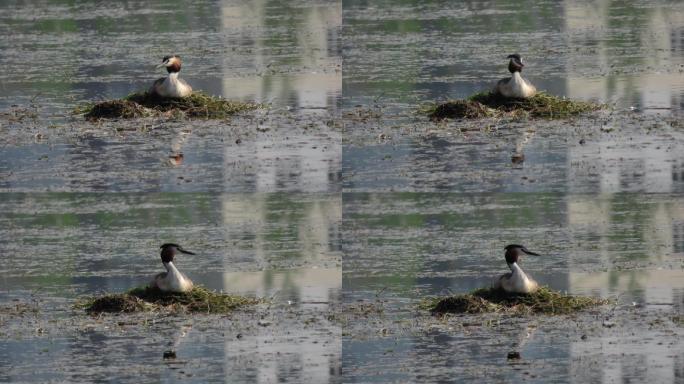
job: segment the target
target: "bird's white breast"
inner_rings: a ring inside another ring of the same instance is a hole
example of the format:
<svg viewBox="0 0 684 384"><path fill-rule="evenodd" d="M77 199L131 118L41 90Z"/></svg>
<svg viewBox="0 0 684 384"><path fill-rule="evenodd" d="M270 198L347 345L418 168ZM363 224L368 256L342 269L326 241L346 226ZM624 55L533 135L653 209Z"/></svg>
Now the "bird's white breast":
<svg viewBox="0 0 684 384"><path fill-rule="evenodd" d="M158 87L156 91L160 96L165 97L176 97L176 98L189 96L192 92L192 88L186 83L182 80L178 78L178 73L171 73Z"/></svg>
<svg viewBox="0 0 684 384"><path fill-rule="evenodd" d="M536 92L536 88L530 83L521 76L520 72L514 72L512 78L508 82L502 83L500 82L497 87L497 92L506 97L517 98L526 98L534 96Z"/></svg>

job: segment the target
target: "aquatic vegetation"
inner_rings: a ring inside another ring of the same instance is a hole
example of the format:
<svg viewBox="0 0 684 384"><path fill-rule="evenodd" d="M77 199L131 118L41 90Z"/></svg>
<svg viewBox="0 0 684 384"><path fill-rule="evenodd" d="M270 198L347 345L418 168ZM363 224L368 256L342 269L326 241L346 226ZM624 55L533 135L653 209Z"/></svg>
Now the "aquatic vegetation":
<svg viewBox="0 0 684 384"><path fill-rule="evenodd" d="M473 314L491 312L509 312L525 314L534 313L553 314L551 315L573 313L591 307L607 304L608 300L590 297L567 295L546 287L542 287L533 293L523 294L509 293L501 289L491 288L481 288L470 293L442 298L437 297L426 299L422 305L423 308L429 309L433 314L458 313L469 313Z"/></svg>
<svg viewBox="0 0 684 384"><path fill-rule="evenodd" d="M111 312L110 313L151 311L158 310L168 310L174 312L213 313L227 313L241 307L262 303L263 299L224 294L206 289L200 286L195 286L190 292L176 293L162 291L157 288L145 287L139 287L122 294L110 294L82 302L76 305L91 313Z"/></svg>
<svg viewBox="0 0 684 384"><path fill-rule="evenodd" d="M83 114L87 120L95 120L105 118L133 118L163 116L214 119L226 118L240 112L252 110L262 107L256 103L224 99L220 97L211 96L196 92L185 98L162 98L146 92L132 94L122 99L110 100L78 107L74 110L74 114Z"/></svg>
<svg viewBox="0 0 684 384"><path fill-rule="evenodd" d="M526 99L508 98L492 93L487 92L475 94L467 99L450 100L444 103L430 105L420 110L429 116L431 120L440 120L448 118L462 118L471 119L491 117L523 117L553 119L561 119L604 108L604 105L581 101L577 101L559 97L540 92L534 96Z"/></svg>

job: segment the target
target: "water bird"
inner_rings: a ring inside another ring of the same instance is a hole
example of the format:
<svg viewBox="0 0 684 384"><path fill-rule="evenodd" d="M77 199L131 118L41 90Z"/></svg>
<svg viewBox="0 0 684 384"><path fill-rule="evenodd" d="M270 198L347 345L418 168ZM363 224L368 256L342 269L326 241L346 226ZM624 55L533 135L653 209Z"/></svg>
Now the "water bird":
<svg viewBox="0 0 684 384"><path fill-rule="evenodd" d="M539 256L539 254L527 250L523 245L511 244L503 248L506 250L505 257L507 264L511 271L512 272L504 274L498 278L495 284L495 288L500 288L507 292L514 293L531 293L537 290L539 286L537 282L527 275L518 264L522 255L525 254Z"/></svg>
<svg viewBox="0 0 684 384"><path fill-rule="evenodd" d="M177 244L171 243L166 243L160 246L162 262L167 272L160 273L155 276L151 286L159 288L161 291L172 292L187 292L193 289L193 282L177 269L173 262L176 252L180 252L186 254L195 255L195 253L186 250Z"/></svg>
<svg viewBox="0 0 684 384"><path fill-rule="evenodd" d="M166 67L169 76L158 79L154 82L149 92L154 95L161 97L176 98L180 98L190 96L192 93L192 87L185 81L179 78L179 73L181 69L181 56L173 55L163 57L162 63L157 66L157 68Z"/></svg>
<svg viewBox="0 0 684 384"><path fill-rule="evenodd" d="M536 90L535 86L521 76L521 72L524 66L522 58L519 54L512 54L506 57L510 59L508 68L512 75L511 77L506 78L499 80L495 87L494 92L508 98L528 98L533 96L536 94Z"/></svg>

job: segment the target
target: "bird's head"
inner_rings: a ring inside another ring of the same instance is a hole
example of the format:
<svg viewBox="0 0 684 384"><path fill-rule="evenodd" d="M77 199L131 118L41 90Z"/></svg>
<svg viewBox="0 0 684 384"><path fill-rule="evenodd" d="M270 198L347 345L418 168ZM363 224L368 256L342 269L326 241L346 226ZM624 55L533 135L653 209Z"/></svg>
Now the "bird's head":
<svg viewBox="0 0 684 384"><path fill-rule="evenodd" d="M508 244L504 249L506 250L505 257L507 264L517 263L522 255L523 254L531 255L540 256L540 255L534 252L527 250L524 246L515 244Z"/></svg>
<svg viewBox="0 0 684 384"><path fill-rule="evenodd" d="M161 258L164 264L165 263L173 262L176 252L179 252L187 254L194 255L195 253L183 249L180 245L172 243L166 243L160 246L161 252Z"/></svg>
<svg viewBox="0 0 684 384"><path fill-rule="evenodd" d="M179 72L181 68L181 60L180 56L176 55L171 55L167 56L164 56L161 64L157 65L157 68L165 67L169 73Z"/></svg>
<svg viewBox="0 0 684 384"><path fill-rule="evenodd" d="M519 54L515 53L517 54L512 54L506 57L510 59L508 68L511 73L517 72L521 72L524 66L522 58Z"/></svg>

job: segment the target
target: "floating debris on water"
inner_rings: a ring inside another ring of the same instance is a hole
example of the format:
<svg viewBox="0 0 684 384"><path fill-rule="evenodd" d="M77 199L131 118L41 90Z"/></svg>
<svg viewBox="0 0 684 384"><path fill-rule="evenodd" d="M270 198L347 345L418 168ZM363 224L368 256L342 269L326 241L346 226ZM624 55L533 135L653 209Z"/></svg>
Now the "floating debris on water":
<svg viewBox="0 0 684 384"><path fill-rule="evenodd" d="M8 305L0 305L0 321L4 316L10 317L19 316L23 316L29 314L36 314L40 311L35 303L31 304L17 301L15 303Z"/></svg>
<svg viewBox="0 0 684 384"><path fill-rule="evenodd" d="M492 117L524 117L554 119L560 119L602 109L605 105L567 99L551 95L541 92L532 97L523 99L517 98L507 98L497 94L487 92L476 94L467 99L450 100L444 103L432 105L421 109L434 121L442 120L447 118L462 119L472 119Z"/></svg>
<svg viewBox="0 0 684 384"><path fill-rule="evenodd" d="M467 313L474 314L490 312L509 312L525 314L532 313L557 314L566 314L576 312L591 307L607 304L608 300L590 297L567 295L546 287L542 287L533 293L525 294L509 293L501 289L493 288L484 288L473 291L469 294L457 295L444 298L428 298L424 304L434 314L457 313Z"/></svg>
<svg viewBox="0 0 684 384"><path fill-rule="evenodd" d="M111 294L89 300L78 305L90 313L127 313L147 311L164 310L176 312L211 313L227 313L244 306L256 305L263 302L263 299L224 294L209 290L200 286L196 286L191 291L180 293L162 291L155 287L139 287L122 294Z"/></svg>
<svg viewBox="0 0 684 384"><path fill-rule="evenodd" d="M126 119L134 118L164 116L181 118L185 117L211 119L219 119L228 117L240 112L252 110L262 107L258 103L229 100L196 92L185 98L164 98L146 92L132 94L122 99L110 100L78 107L74 110L74 114L83 114L87 120L109 119L122 118Z"/></svg>

